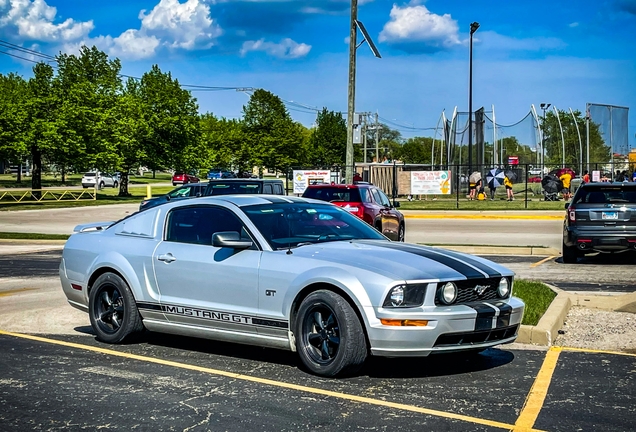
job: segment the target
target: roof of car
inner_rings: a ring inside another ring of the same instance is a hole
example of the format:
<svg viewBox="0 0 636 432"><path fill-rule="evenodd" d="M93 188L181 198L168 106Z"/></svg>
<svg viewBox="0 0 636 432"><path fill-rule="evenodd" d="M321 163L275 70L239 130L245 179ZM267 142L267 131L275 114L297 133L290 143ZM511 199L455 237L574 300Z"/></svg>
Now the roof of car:
<svg viewBox="0 0 636 432"><path fill-rule="evenodd" d="M614 187L623 187L636 188L636 183L632 182L589 182L591 183L586 183L581 185L581 187L589 188L590 187L605 187L609 186Z"/></svg>
<svg viewBox="0 0 636 432"><path fill-rule="evenodd" d="M196 200L182 200L165 204L175 206L173 207L188 205L215 204L221 202L225 202L230 203L239 207L254 205L269 204L300 203L314 203L325 204L325 202L301 197L280 195L252 194L238 194L236 195L228 195L206 196L196 198Z"/></svg>
<svg viewBox="0 0 636 432"><path fill-rule="evenodd" d="M356 182L352 184L344 184L330 183L314 184L307 186L310 188L324 188L329 187L334 188L356 188L368 186L373 186L373 184L366 182Z"/></svg>
<svg viewBox="0 0 636 432"><path fill-rule="evenodd" d="M209 183L214 183L235 182L281 182L282 184L282 179L269 179L249 178L216 178L212 179L209 179Z"/></svg>

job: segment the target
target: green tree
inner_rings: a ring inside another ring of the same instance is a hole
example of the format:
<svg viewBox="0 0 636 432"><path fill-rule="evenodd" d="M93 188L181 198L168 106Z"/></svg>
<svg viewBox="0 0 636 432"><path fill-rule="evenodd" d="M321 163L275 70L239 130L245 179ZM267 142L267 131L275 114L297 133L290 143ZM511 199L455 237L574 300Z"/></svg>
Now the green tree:
<svg viewBox="0 0 636 432"><path fill-rule="evenodd" d="M394 151L394 158L405 163L414 164L431 164L431 153L433 145L433 139L429 137L413 137L408 139ZM435 148L437 154L435 161L439 163L439 153L441 141L437 140Z"/></svg>
<svg viewBox="0 0 636 432"><path fill-rule="evenodd" d="M198 104L189 91L183 89L177 80L173 79L170 72L163 73L157 65L153 65L150 71L143 74L140 85L139 94L144 111L144 118L150 129L150 134L144 138L143 143L145 154L144 164L153 170L168 168L187 171L201 165L201 159L196 151L199 135L199 125Z"/></svg>
<svg viewBox="0 0 636 432"><path fill-rule="evenodd" d="M54 119L57 136L56 144L51 153L51 160L62 167L74 166L78 169L96 168L102 170L109 170L117 167L118 160L113 135L116 121L114 111L117 105L117 100L122 88L120 76L121 65L118 59L110 60L106 54L95 47L82 46L78 56L74 55L62 54L57 57L58 65L58 72L54 82L55 95L58 105L57 114Z"/></svg>
<svg viewBox="0 0 636 432"><path fill-rule="evenodd" d="M248 147L244 145L245 140L242 121L234 119L217 118L211 113L202 114L199 121L200 127L201 154L204 165L203 167L207 169L215 167L224 168L233 168L242 171L251 170L251 156Z"/></svg>
<svg viewBox="0 0 636 432"><path fill-rule="evenodd" d="M316 127L312 130L310 140L310 150L308 160L308 164L316 166L340 166L344 165L347 139L347 132L346 123L341 113L333 112L324 108L317 114L316 123Z"/></svg>
<svg viewBox="0 0 636 432"><path fill-rule="evenodd" d="M26 106L28 117L27 121L28 127L26 140L32 163L32 189L36 191L34 195L39 196L41 187L42 163L43 157L52 152L57 141L57 133L55 125L55 118L56 104L53 92L53 69L49 64L39 63L33 67L34 75L27 83L28 95Z"/></svg>
<svg viewBox="0 0 636 432"><path fill-rule="evenodd" d="M22 161L28 153L27 141L28 119L28 113L26 107L26 103L28 100L28 93L27 82L21 77L10 72L7 76L0 74L0 160L8 160L15 163ZM18 182L21 181L21 170L18 170Z"/></svg>
<svg viewBox="0 0 636 432"><path fill-rule="evenodd" d="M273 170L285 171L289 166L297 165L303 158L302 152L303 148L303 127L292 120L281 99L272 93L262 89L258 89L252 95L247 105L243 107L245 131L245 144L249 146L254 164Z"/></svg>

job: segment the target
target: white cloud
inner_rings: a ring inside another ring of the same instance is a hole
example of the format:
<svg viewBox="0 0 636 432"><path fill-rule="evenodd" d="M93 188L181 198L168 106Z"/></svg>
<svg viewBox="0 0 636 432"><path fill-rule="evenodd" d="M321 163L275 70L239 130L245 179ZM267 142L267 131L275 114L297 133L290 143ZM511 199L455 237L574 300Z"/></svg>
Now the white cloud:
<svg viewBox="0 0 636 432"><path fill-rule="evenodd" d="M272 56L280 58L292 59L306 56L311 49L311 46L303 43L298 43L288 38L284 38L281 42L277 44L273 42L267 42L263 39L256 41L248 41L244 42L240 52L242 56L246 55L249 51L263 51Z"/></svg>
<svg viewBox="0 0 636 432"><path fill-rule="evenodd" d="M571 28L574 28L579 26L579 23L577 22L573 22L569 24L570 29Z"/></svg>
<svg viewBox="0 0 636 432"><path fill-rule="evenodd" d="M44 0L4 0L0 2L0 15L4 15L0 19L0 27L15 27L19 36L33 40L66 42L76 40L87 36L94 27L93 21L79 22L69 18L58 24L54 23L57 13L57 8L48 5Z"/></svg>
<svg viewBox="0 0 636 432"><path fill-rule="evenodd" d="M138 14L142 22L140 32L148 36L154 36L162 40L165 45L176 48L193 49L212 46L214 39L222 34L222 30L213 20L210 16L210 7L201 0L187 0L184 4L176 0L161 0L149 13L143 10Z"/></svg>
<svg viewBox="0 0 636 432"><path fill-rule="evenodd" d="M420 42L426 45L439 48L447 48L461 44L459 37L459 29L457 23L449 14L439 15L432 13L424 6L415 1L403 7L398 6L394 4L390 13L390 20L385 25L379 36L379 42L396 43L407 43Z"/></svg>
<svg viewBox="0 0 636 432"><path fill-rule="evenodd" d="M490 31L481 32L478 41L483 48L498 51L531 51L554 50L563 49L568 45L559 38L541 37L518 39L506 36Z"/></svg>

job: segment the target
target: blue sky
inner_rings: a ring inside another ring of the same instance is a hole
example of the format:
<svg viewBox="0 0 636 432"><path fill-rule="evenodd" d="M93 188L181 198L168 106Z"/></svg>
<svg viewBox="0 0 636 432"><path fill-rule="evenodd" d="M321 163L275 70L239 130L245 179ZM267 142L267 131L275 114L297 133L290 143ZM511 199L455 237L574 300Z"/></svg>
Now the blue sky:
<svg viewBox="0 0 636 432"><path fill-rule="evenodd" d="M473 37L473 108L495 106L497 122L505 125L517 122L529 112L531 104L547 102L563 110L571 109L584 111L587 102L630 107L629 124L629 145L636 148L636 0L520 1L462 1L444 0L412 1L359 0L359 15L383 56L377 60L364 44L358 50L356 110L375 112L406 136L431 134L417 129L435 127L443 109L449 118L457 105L459 111L468 111L468 43L470 22L477 21L482 25ZM51 55L62 52L75 53L82 44L93 45L122 60L122 73L138 77L155 63L185 84L209 86L266 88L287 101L292 117L310 127L316 116L304 106L347 112L348 41L350 1L344 0L138 0L100 2L81 0L0 0L0 40ZM249 95L235 90L195 92L201 111L230 118L239 117ZM0 73L16 72L29 78L33 63L0 53ZM37 60L25 54L0 46L1 51Z"/></svg>

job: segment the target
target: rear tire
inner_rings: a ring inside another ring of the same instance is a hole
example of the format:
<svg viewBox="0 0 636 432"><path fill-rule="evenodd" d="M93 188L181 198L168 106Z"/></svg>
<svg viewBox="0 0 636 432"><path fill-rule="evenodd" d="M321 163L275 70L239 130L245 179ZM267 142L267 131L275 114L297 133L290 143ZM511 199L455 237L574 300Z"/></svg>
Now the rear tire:
<svg viewBox="0 0 636 432"><path fill-rule="evenodd" d="M297 351L305 367L314 374L326 377L330 377L353 374L361 368L368 354L366 339L361 322L350 304L341 296L331 291L325 290L320 290L312 293L303 300L297 314L294 329Z"/></svg>
<svg viewBox="0 0 636 432"><path fill-rule="evenodd" d="M573 264L577 262L578 255L577 248L575 247L570 247L564 244L563 243L562 252L562 258L564 263Z"/></svg>
<svg viewBox="0 0 636 432"><path fill-rule="evenodd" d="M103 273L94 283L89 296L89 314L91 325L99 340L113 344L118 344L130 339L144 329L143 323L133 295L125 281L115 273Z"/></svg>

